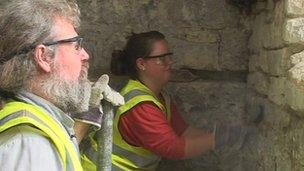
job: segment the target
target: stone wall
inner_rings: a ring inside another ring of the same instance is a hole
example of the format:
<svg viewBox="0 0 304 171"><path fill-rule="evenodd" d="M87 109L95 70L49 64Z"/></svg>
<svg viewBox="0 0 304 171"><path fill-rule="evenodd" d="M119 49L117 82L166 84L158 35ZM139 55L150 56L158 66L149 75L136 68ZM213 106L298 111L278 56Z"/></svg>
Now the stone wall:
<svg viewBox="0 0 304 171"><path fill-rule="evenodd" d="M304 126L303 122L304 106L303 69L304 31L304 0L268 0L268 1L259 1L253 9L252 22L253 33L250 38L249 45L250 52L249 65L248 85L251 89L248 94L249 103L261 104L265 109L264 119L259 126L259 133L252 145L252 155L250 161L256 161L256 170L303 170L303 132Z"/></svg>
<svg viewBox="0 0 304 171"><path fill-rule="evenodd" d="M128 36L133 32L140 32L152 30L158 30L165 34L170 44L176 60L175 68L187 67L188 68L218 71L232 70L231 71L247 70L248 60L248 55L247 42L250 30L244 21L239 11L236 7L229 5L222 0L170 0L164 1L154 0L128 1L120 0L108 0L104 1L98 0L92 0L82 1L78 0L82 11L82 26L81 31L85 39L86 44L91 56L91 64L92 72L100 74L103 71L108 71L111 52L115 49L121 49L124 45Z"/></svg>
<svg viewBox="0 0 304 171"><path fill-rule="evenodd" d="M81 33L85 39L86 47L91 57L90 77L96 78L103 73L109 73L109 64L112 50L123 48L127 36L134 32L158 30L165 34L171 49L174 53L174 75L168 87L180 107L183 118L190 124L203 129L209 129L216 122L238 123L242 122L243 118L249 119L255 117L247 114L248 106L254 110L262 106L264 110L264 117L258 128L258 132L249 138L241 151L213 151L195 158L181 161L175 161L163 160L159 170L250 170L302 170L304 158L302 140L304 140L302 117L304 113L304 90L301 86L304 79L302 68L304 60L303 44L304 36L304 4L303 0L257 0L254 6L250 6L249 1L238 0L168 0L164 1L156 0L142 0L138 1L128 0L78 0L82 15L82 24ZM112 85L117 84L122 78L112 76ZM246 8L236 2L244 3Z"/></svg>

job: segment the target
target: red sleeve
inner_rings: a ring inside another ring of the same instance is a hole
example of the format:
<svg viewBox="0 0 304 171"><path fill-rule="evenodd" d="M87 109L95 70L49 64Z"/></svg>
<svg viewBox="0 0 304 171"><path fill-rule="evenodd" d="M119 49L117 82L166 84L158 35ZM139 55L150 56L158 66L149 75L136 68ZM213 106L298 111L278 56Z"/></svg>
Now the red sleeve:
<svg viewBox="0 0 304 171"><path fill-rule="evenodd" d="M181 137L179 137L177 132L173 129L176 129L180 133L184 128L184 126L180 127L176 125L181 123L180 118L173 121L175 126L171 127L167 121L162 111L151 102L144 102L137 105L123 115L120 119L119 125L119 129L124 139L129 143L135 146L139 146L151 151L160 156L171 159L180 159L184 157L185 153L185 140Z"/></svg>
<svg viewBox="0 0 304 171"><path fill-rule="evenodd" d="M181 136L184 131L188 128L188 126L184 120L182 118L178 110L177 111L177 107L175 103L172 103L171 108L172 119L171 120L172 127L178 136Z"/></svg>

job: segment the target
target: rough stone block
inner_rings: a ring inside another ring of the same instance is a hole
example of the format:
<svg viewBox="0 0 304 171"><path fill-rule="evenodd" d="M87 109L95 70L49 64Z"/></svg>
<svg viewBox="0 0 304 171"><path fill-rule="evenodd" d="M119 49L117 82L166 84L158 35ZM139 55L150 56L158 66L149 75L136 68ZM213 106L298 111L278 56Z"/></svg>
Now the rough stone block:
<svg viewBox="0 0 304 171"><path fill-rule="evenodd" d="M267 24L263 28L265 32L263 39L263 47L267 48L268 49L276 49L284 46L284 41L283 36L282 36L285 30L284 25L285 20L284 7L284 2L282 1L277 1L274 8L273 12L268 14L266 17Z"/></svg>
<svg viewBox="0 0 304 171"><path fill-rule="evenodd" d="M237 19L240 18L239 11L231 9L232 7L225 3L220 0L209 0L205 1L199 0L191 0L185 1L181 0L177 0L173 1L171 0L169 1L161 1L156 9L156 16L158 16L158 19L166 20L173 24L178 26L182 26L189 25L189 26L198 25L208 29L221 29L227 26L233 26L237 25ZM161 12L166 15L157 15Z"/></svg>
<svg viewBox="0 0 304 171"><path fill-rule="evenodd" d="M269 88L268 97L270 100L278 105L285 105L286 103L286 96L285 89L286 77L270 77L270 83Z"/></svg>
<svg viewBox="0 0 304 171"><path fill-rule="evenodd" d="M263 47L263 43L267 35L266 34L266 28L265 30L266 24L266 14L264 13L260 13L260 14L255 16L254 20L252 22L252 34L249 40L248 45L249 48L251 52L255 54L259 54L260 51Z"/></svg>
<svg viewBox="0 0 304 171"><path fill-rule="evenodd" d="M257 14L258 14L266 10L267 4L265 1L257 1L252 7L252 13Z"/></svg>
<svg viewBox="0 0 304 171"><path fill-rule="evenodd" d="M304 62L304 51L297 53L290 56L290 63L293 65L297 65L299 63Z"/></svg>
<svg viewBox="0 0 304 171"><path fill-rule="evenodd" d="M304 160L304 143L303 145L304 140L304 136L303 132L304 128L304 123L300 120L296 119L298 120L294 120L292 124L291 123L290 136L291 141L290 144L292 145L291 152L291 157L293 158L294 162L293 161L294 169L295 170L303 170Z"/></svg>
<svg viewBox="0 0 304 171"><path fill-rule="evenodd" d="M250 57L249 62L249 72L258 71L262 71L266 73L269 73L268 63L266 51L262 50L261 50L259 54L253 55Z"/></svg>
<svg viewBox="0 0 304 171"><path fill-rule="evenodd" d="M175 53L174 58L175 62L174 67L179 68L185 67L188 68L197 69L214 70L218 70L218 45L216 44L202 43L195 43L178 39L170 39L169 37L169 42L171 43L172 51Z"/></svg>
<svg viewBox="0 0 304 171"><path fill-rule="evenodd" d="M170 81L173 82L188 82L199 79L201 77L198 75L194 74L188 70L183 69L185 70L172 69L172 74L170 78Z"/></svg>
<svg viewBox="0 0 304 171"><path fill-rule="evenodd" d="M283 49L267 51L266 53L267 57L269 70L269 74L275 76L286 76L287 74L288 63L288 59L289 57L287 48L283 48Z"/></svg>
<svg viewBox="0 0 304 171"><path fill-rule="evenodd" d="M297 16L304 15L304 1L302 0L286 0L286 14L291 17Z"/></svg>
<svg viewBox="0 0 304 171"><path fill-rule="evenodd" d="M287 20L285 25L284 40L288 43L300 43L304 44L304 18L296 18L294 19L289 19Z"/></svg>
<svg viewBox="0 0 304 171"><path fill-rule="evenodd" d="M249 71L262 71L269 74L273 76L285 76L287 75L287 71L290 66L289 61L289 52L287 48L282 48L284 49L274 50L260 50L260 54L252 55L249 61Z"/></svg>
<svg viewBox="0 0 304 171"><path fill-rule="evenodd" d="M267 100L264 104L265 104L265 117L263 121L259 126L258 136L252 137L252 145L247 147L251 147L251 152L256 153L253 156L257 157L256 161L257 161L260 168L256 170L264 170L273 170L273 168L278 168L275 170L293 170L292 160L290 156L290 152L293 147L291 144L290 134L289 133L289 128L291 123L292 118L290 114L285 111Z"/></svg>
<svg viewBox="0 0 304 171"><path fill-rule="evenodd" d="M304 89L304 51L302 51L302 52L291 55L290 60L290 65L292 65L292 66L288 71L290 79L291 80L292 80L294 84L298 86L299 88Z"/></svg>
<svg viewBox="0 0 304 171"><path fill-rule="evenodd" d="M249 89L247 92L246 99L247 106L252 107L258 106L262 106L263 112L263 117L261 118L261 122L258 124L260 125L262 129L266 129L267 130L269 126L269 128L277 130L282 130L290 125L291 119L291 114L286 111L285 111L283 106L279 106L271 101L269 98L260 96L260 95ZM248 116L249 122L253 119L249 118L252 116ZM263 128L266 127L268 127L267 128Z"/></svg>
<svg viewBox="0 0 304 171"><path fill-rule="evenodd" d="M288 80L286 82L286 101L289 106L294 110L299 112L303 112L304 110L304 89L301 88L295 84L295 83Z"/></svg>
<svg viewBox="0 0 304 171"><path fill-rule="evenodd" d="M263 124L267 125L267 127L271 127L272 129L284 131L282 130L286 128L290 125L291 119L291 114L284 110L283 107L281 107L273 103L271 103L271 99L270 101L266 101L266 102L264 105L264 117Z"/></svg>
<svg viewBox="0 0 304 171"><path fill-rule="evenodd" d="M258 70L259 66L257 61L259 57L258 55L251 55L249 58L248 68L249 72L259 71Z"/></svg>
<svg viewBox="0 0 304 171"><path fill-rule="evenodd" d="M209 30L202 29L194 27L188 27L184 28L178 28L176 32L177 33L173 33L174 37L176 37L179 39L184 40L189 42L198 43L217 43L219 40L219 36L217 32Z"/></svg>
<svg viewBox="0 0 304 171"><path fill-rule="evenodd" d="M288 140L290 140L288 136L282 135L283 136L278 138L283 139L283 141L281 141L279 140L276 146L274 146L275 151L274 149L272 156L272 160L273 158L276 164L277 170L278 171L284 171L293 170L294 167L292 163L292 158L290 158L290 153L291 147L286 145L287 144L291 141ZM283 132L282 130L282 134L286 134Z"/></svg>
<svg viewBox="0 0 304 171"><path fill-rule="evenodd" d="M290 80L292 80L294 83L295 84L300 88L304 90L304 62L299 62L301 63L298 63L294 66L287 72L289 72L289 76Z"/></svg>
<svg viewBox="0 0 304 171"><path fill-rule="evenodd" d="M248 79L247 82L249 87L254 89L258 92L262 94L266 95L268 94L269 86L269 78L264 74L260 72L253 72L255 73L251 73L248 75Z"/></svg>
<svg viewBox="0 0 304 171"><path fill-rule="evenodd" d="M225 3L224 3L220 0L210 0L204 1L191 0L187 1L181 1L179 2L183 2L183 6L176 8L174 12L176 13L176 11L181 11L184 15L188 14L187 20L194 21L195 23L199 23L206 28L216 28L218 29L223 28L229 25L230 26L237 25L236 19L240 18L240 14L238 10L236 10L229 5ZM176 4L176 1L172 1L171 8Z"/></svg>
<svg viewBox="0 0 304 171"><path fill-rule="evenodd" d="M248 49L247 44L249 37L249 32L246 31L238 28L234 28L232 29L226 29L222 31L220 31L221 37L220 46L219 67L223 70L229 70L233 71L240 70L247 70L248 68L248 54L249 50Z"/></svg>
<svg viewBox="0 0 304 171"><path fill-rule="evenodd" d="M279 170L283 171L284 169L288 170L292 170L291 159L289 156L290 151L290 147L285 144L290 144L290 140L289 138L284 131L267 127L268 128L264 128L264 130L260 130L260 135L256 137L256 138L251 148L251 151L256 151L257 160L258 166L257 170L274 170L274 168L278 168L275 170Z"/></svg>
<svg viewBox="0 0 304 171"><path fill-rule="evenodd" d="M268 57L267 52L267 51L262 50L258 56L257 61L259 67L263 72L268 73L269 73Z"/></svg>
<svg viewBox="0 0 304 171"><path fill-rule="evenodd" d="M192 123L196 125L201 126L210 122L212 127L212 121L218 120L227 121L231 121L240 119L244 112L245 105L246 85L245 83L239 83L235 82L231 83L209 82L192 82L188 83L171 83L168 87L172 95L174 95L176 101L180 108L185 119Z"/></svg>

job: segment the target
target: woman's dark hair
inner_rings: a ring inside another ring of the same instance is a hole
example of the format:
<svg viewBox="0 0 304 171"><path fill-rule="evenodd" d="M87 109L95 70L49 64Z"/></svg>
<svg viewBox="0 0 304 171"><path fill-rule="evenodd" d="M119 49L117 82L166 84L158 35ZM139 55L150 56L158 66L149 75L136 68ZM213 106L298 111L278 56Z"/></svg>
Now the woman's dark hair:
<svg viewBox="0 0 304 171"><path fill-rule="evenodd" d="M137 74L136 60L139 58L145 57L149 55L152 51L153 49L154 43L160 40L164 40L165 36L161 33L157 31L150 31L148 32L139 33L137 34L133 33L129 38L126 45L123 50L114 50L112 54L111 65L111 72L116 75L127 75L132 78L136 79L138 75Z"/></svg>

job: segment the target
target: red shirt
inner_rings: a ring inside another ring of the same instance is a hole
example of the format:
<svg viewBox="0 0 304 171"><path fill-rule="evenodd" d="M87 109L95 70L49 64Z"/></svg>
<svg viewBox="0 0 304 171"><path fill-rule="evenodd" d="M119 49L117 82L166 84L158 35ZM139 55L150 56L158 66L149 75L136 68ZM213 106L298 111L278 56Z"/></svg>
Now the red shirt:
<svg viewBox="0 0 304 171"><path fill-rule="evenodd" d="M154 103L150 102L142 102L134 107L123 115L120 119L119 124L119 130L121 134L125 141L134 146L139 146L144 148L162 157L172 159L180 159L184 157L185 153L185 140L181 137L182 133L186 130L188 126L181 117L177 109L175 104L171 104L171 123L168 123L164 114Z"/></svg>

